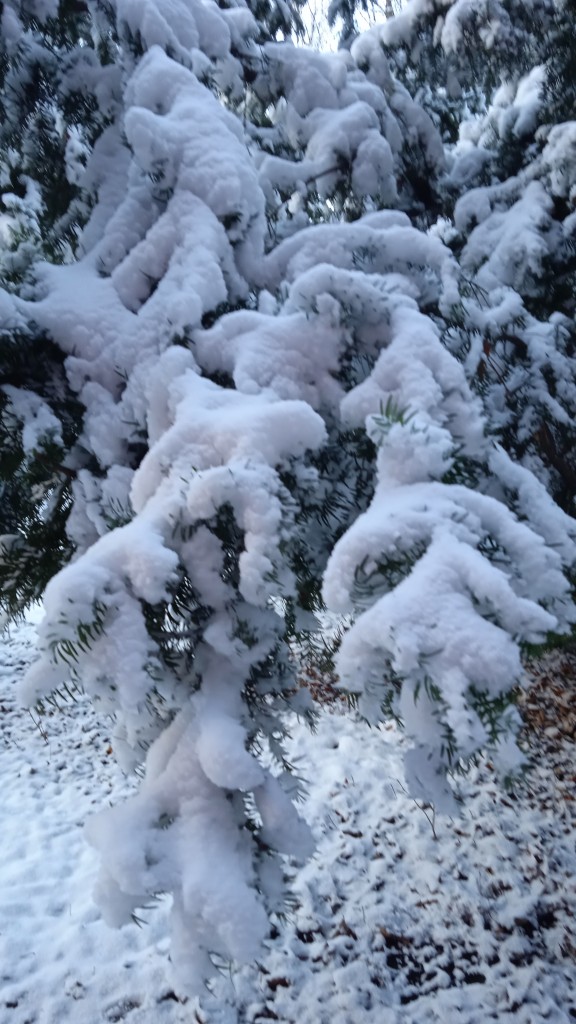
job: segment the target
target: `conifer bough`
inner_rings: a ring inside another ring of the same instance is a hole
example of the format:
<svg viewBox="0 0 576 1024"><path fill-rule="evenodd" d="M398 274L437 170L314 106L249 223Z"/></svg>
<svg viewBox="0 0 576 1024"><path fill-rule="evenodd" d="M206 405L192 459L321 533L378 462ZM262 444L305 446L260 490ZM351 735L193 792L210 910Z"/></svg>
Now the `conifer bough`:
<svg viewBox="0 0 576 1024"><path fill-rule="evenodd" d="M96 896L109 923L120 926L161 892L172 896L172 956L182 990L195 990L221 960L254 958L286 899L284 858L309 856L311 839L294 806L301 785L283 753L289 712L311 712L296 678L298 659L327 657L368 722L397 716L409 737L406 772L413 791L445 807L451 796L448 774L487 748L504 774L520 763L511 693L521 678L521 647L570 629L575 617L570 580L575 551L568 487L574 387L570 301L574 124L541 127L553 108L544 54L538 72L516 64L518 32L542 48L554 4L532 4L533 30L513 3L480 5L412 2L400 16L356 39L350 51L324 55L295 45L289 33L301 26L299 9L283 3L220 5L202 0L88 0L85 4L11 0L2 6L0 177L2 190L0 460L3 506L0 574L5 615L16 617L43 593L45 617L39 629L38 660L20 685L28 703L81 687L114 722L112 747L124 767L144 769L138 795L93 817L86 833L103 858ZM507 91L494 94L489 74L470 79L471 38ZM555 258L563 262L556 295L536 301ZM328 611L343 625L326 653L321 622ZM525 160L509 172L507 144L516 132ZM435 89L416 90L422 65Z"/></svg>

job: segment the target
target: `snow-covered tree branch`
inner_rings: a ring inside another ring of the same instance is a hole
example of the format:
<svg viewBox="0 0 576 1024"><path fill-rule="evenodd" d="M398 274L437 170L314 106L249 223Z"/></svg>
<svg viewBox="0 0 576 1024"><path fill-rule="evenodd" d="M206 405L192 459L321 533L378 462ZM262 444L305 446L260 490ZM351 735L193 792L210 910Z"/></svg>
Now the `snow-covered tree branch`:
<svg viewBox="0 0 576 1024"><path fill-rule="evenodd" d="M522 677L521 646L570 629L576 616L570 582L576 552L568 448L574 404L573 305L538 302L548 258L570 262L571 214L554 219L554 202L573 203L569 163L575 124L563 124L539 134L543 76L514 63L516 33L530 33L512 3L495 34L493 74L511 78L492 96L489 74L455 85L470 31L489 49L483 12L469 22L463 0L449 5L442 32L434 35L450 118L468 116L456 135L419 90L416 53L401 83L402 55L426 10L420 2L335 55L297 47L289 36L299 13L285 4L227 6L201 0L89 0L82 5L12 1L2 12L4 124L0 134L3 216L0 440L4 506L1 573L3 609L13 617L44 592L37 661L21 684L22 698L32 703L75 684L114 718L113 750L127 769L145 765L139 795L94 817L87 836L103 857L97 897L109 922L120 925L159 892L173 896L173 958L183 987L197 989L216 959L254 958L286 896L282 857L310 855L309 835L294 806L301 785L284 756L285 709L308 715L311 701L297 683L297 656L321 640L320 613L342 616L348 627L334 655L340 679L370 723L392 714L403 722L411 742L407 770L415 791L442 804L451 798L447 774L487 747L504 774L520 763L511 693ZM522 167L507 172L505 143L526 134L534 141ZM551 3L533 9L549 25ZM456 99L475 90L472 108Z"/></svg>

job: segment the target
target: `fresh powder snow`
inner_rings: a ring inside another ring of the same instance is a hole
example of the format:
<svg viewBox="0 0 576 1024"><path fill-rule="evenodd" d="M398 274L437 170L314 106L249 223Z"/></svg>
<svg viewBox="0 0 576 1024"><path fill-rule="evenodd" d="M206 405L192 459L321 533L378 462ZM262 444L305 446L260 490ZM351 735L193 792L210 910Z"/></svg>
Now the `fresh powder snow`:
<svg viewBox="0 0 576 1024"><path fill-rule="evenodd" d="M576 1016L576 825L574 798L574 741L553 726L530 739L531 769L523 784L507 792L498 784L487 760L458 784L459 810L451 817L439 814L407 793L402 756L405 741L391 721L371 730L337 702L321 711L316 735L290 717L289 755L309 781L302 810L314 833L316 851L309 863L292 877L294 899L285 919L273 926L255 963L243 968L220 962L220 973L198 996L188 997L178 989L169 955L166 914L169 897L162 895L155 911L138 910L139 921L116 931L108 926L92 900L99 864L83 833L95 834L94 815L104 799L130 798L136 785L117 768L108 719L97 714L85 696L39 713L21 709L16 699L16 683L33 655L35 625L26 623L4 636L0 653L0 760L4 793L1 809L3 852L0 874L1 1024L92 1024L125 1021L129 1024L262 1024L271 1019L287 1024L423 1024L487 1024L566 1024ZM229 867L216 847L204 891ZM563 677L556 661L548 671L566 696L566 726L572 680ZM169 769L167 746L154 766L157 775ZM196 842L210 842L210 834L189 838L189 852ZM552 692L544 690L545 708L550 709Z"/></svg>

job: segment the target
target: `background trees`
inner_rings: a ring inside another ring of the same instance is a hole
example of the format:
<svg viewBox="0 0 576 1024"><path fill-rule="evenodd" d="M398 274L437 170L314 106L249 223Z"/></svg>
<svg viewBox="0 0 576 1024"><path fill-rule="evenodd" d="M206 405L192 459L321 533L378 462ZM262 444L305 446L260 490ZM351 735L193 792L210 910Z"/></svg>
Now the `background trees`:
<svg viewBox="0 0 576 1024"><path fill-rule="evenodd" d="M376 32L391 56L396 73L406 79L425 104L446 141L451 141L449 170L442 187L443 212L450 219L446 239L461 267L460 289L465 312L446 327L445 343L465 361L469 378L486 402L490 423L508 452L534 469L563 508L573 514L576 477L574 461L574 249L570 168L575 96L570 68L574 49L566 31L572 14L569 4L548 3L467 5L457 2L446 7L409 5L400 17Z"/></svg>
<svg viewBox="0 0 576 1024"><path fill-rule="evenodd" d="M313 653L323 641L315 615L329 608L347 623L330 654L365 718L400 717L412 741L407 770L416 790L440 803L451 800L446 774L488 746L505 773L519 763L510 693L521 675L519 646L569 628L574 618L569 575L574 559L574 526L571 503L572 357L570 124L550 125L563 58L534 70L566 12L552 5L487 5L471 18L464 3L423 10L418 3L336 55L325 55L293 45L296 8L118 1L114 3L4 5L3 68L7 114L0 155L4 191L2 473L4 483L3 604L16 615L45 588L38 661L22 684L29 701L80 685L115 719L114 751L128 768L147 762L139 796L94 818L87 833L104 858L98 900L116 925L160 891L173 896L173 957L185 985L196 987L216 958L252 957L285 897L281 855L307 856L311 845L291 803L300 785L283 756L284 710L310 711L296 680L296 651Z"/></svg>

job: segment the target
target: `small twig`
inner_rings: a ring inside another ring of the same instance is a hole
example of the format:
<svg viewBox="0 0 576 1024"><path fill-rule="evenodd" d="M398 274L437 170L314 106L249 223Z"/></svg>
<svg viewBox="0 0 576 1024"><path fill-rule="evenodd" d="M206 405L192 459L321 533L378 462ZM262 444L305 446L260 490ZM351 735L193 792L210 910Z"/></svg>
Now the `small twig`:
<svg viewBox="0 0 576 1024"><path fill-rule="evenodd" d="M46 744L48 744L49 740L48 735L46 731L42 726L39 720L36 720L33 715L31 709L29 709L29 713L32 720L34 724L40 733Z"/></svg>
<svg viewBox="0 0 576 1024"><path fill-rule="evenodd" d="M304 179L303 184L306 185L318 180L320 178L337 172L342 170L341 166L338 164L328 169L311 175L308 178Z"/></svg>
<svg viewBox="0 0 576 1024"><path fill-rule="evenodd" d="M437 841L438 837L435 827L436 810L433 803L427 804L423 803L419 804L416 798L412 797L411 795L404 785L397 778L397 782L401 789L413 802L418 809L423 813L430 825L434 840ZM430 808L431 814L428 812Z"/></svg>

